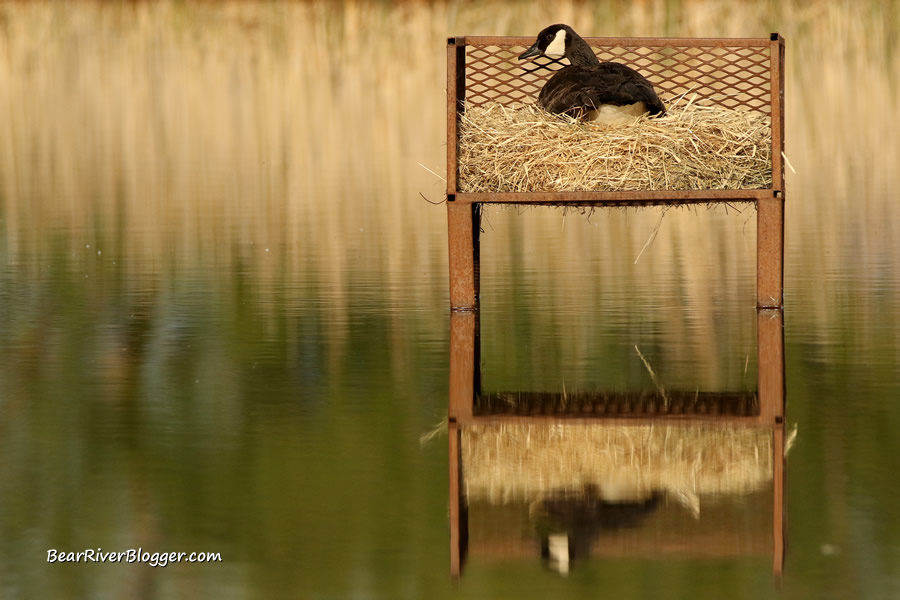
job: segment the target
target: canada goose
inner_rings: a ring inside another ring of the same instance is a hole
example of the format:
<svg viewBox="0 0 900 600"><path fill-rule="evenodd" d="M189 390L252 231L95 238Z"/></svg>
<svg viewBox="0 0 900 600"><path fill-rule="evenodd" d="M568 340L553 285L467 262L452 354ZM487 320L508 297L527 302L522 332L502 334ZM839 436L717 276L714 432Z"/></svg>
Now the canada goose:
<svg viewBox="0 0 900 600"><path fill-rule="evenodd" d="M540 55L556 58L566 57L571 64L557 71L545 84L538 97L539 104L549 112L569 115L573 117L608 122L618 122L630 120L647 112L651 115L665 115L665 107L658 97L651 83L637 71L625 65L612 62L600 62L590 47L570 26L563 24L554 24L539 32L536 42L517 58L521 60Z"/></svg>
<svg viewBox="0 0 900 600"><path fill-rule="evenodd" d="M542 558L547 566L563 575L567 575L576 560L582 560L589 557L594 542L604 532L639 527L644 520L657 509L663 496L661 492L643 489L635 485L609 484L601 486L587 485L579 495L561 492L542 499L539 526Z"/></svg>

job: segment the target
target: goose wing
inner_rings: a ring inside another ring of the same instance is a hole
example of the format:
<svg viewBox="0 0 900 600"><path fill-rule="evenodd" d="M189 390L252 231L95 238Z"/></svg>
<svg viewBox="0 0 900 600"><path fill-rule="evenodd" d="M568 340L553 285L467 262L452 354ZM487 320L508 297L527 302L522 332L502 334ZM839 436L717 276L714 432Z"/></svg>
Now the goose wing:
<svg viewBox="0 0 900 600"><path fill-rule="evenodd" d="M568 66L557 72L543 87L539 96L539 103L550 112L577 116L587 110L593 110L604 104L627 105L642 101L651 115L665 114L665 107L659 99L651 83L638 72L625 65L607 62L595 67Z"/></svg>

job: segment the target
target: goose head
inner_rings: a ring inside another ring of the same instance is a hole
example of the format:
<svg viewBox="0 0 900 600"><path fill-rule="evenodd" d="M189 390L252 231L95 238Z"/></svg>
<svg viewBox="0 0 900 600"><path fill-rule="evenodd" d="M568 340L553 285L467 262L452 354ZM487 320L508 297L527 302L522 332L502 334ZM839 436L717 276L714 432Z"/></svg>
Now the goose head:
<svg viewBox="0 0 900 600"><path fill-rule="evenodd" d="M576 33L570 26L563 24L554 24L542 30L538 35L535 43L518 57L520 60L538 56L546 56L553 59L567 58L571 64L586 67L595 67L600 65L599 61L587 42Z"/></svg>
<svg viewBox="0 0 900 600"><path fill-rule="evenodd" d="M536 56L542 55L554 58L560 58L566 55L567 50L575 39L579 37L570 26L563 24L554 24L542 30L538 35L534 44L518 57L520 60Z"/></svg>

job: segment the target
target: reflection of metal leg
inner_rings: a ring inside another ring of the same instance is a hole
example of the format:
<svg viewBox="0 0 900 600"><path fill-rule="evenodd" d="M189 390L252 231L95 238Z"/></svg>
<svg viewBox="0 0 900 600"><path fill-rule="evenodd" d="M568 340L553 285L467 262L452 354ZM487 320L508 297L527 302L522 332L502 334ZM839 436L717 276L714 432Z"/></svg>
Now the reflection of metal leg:
<svg viewBox="0 0 900 600"><path fill-rule="evenodd" d="M473 401L477 391L475 382L479 380L478 374L479 366L477 358L478 352L478 337L477 333L478 323L478 312L460 312L452 311L451 315L450 348L450 371L449 414L451 421L472 417Z"/></svg>
<svg viewBox="0 0 900 600"><path fill-rule="evenodd" d="M455 201L447 201L448 217L449 262L450 272L450 301L452 310L477 310L479 263L480 210L476 204L462 204Z"/></svg>
<svg viewBox="0 0 900 600"><path fill-rule="evenodd" d="M451 576L458 577L461 572L461 555L459 523L459 513L460 503L459 499L460 485L459 458L459 440L460 436L457 424L451 421L448 427L449 449L449 482L450 560Z"/></svg>
<svg viewBox="0 0 900 600"><path fill-rule="evenodd" d="M786 546L785 533L785 488L784 423L779 423L774 427L773 438L773 459L774 463L773 476L774 497L773 518L773 574L779 578L783 573L785 550Z"/></svg>
<svg viewBox="0 0 900 600"><path fill-rule="evenodd" d="M781 195L776 197L759 199L757 205L757 308L779 308L783 306L783 251L784 229L784 197Z"/></svg>
<svg viewBox="0 0 900 600"><path fill-rule="evenodd" d="M785 530L786 519L785 512L785 487L786 483L784 450L785 442L784 420L785 410L785 380L783 311L779 309L758 310L758 390L760 405L760 423L773 427L773 574L779 579L783 572L786 545Z"/></svg>
<svg viewBox="0 0 900 600"><path fill-rule="evenodd" d="M448 428L449 444L449 490L450 512L450 568L452 577L460 577L465 557L468 533L466 501L462 498L460 458L460 447L461 433L457 424L451 421Z"/></svg>
<svg viewBox="0 0 900 600"><path fill-rule="evenodd" d="M760 406L760 419L763 424L771 425L783 421L784 413L784 355L783 314L781 310L774 309L758 310L758 390Z"/></svg>
<svg viewBox="0 0 900 600"><path fill-rule="evenodd" d="M472 418L474 396L480 386L479 331L479 316L477 312L466 312L450 311L450 370L448 414L449 460L450 539L451 555L451 576L460 577L467 547L468 531L467 509L462 488L461 437L460 421L465 421Z"/></svg>

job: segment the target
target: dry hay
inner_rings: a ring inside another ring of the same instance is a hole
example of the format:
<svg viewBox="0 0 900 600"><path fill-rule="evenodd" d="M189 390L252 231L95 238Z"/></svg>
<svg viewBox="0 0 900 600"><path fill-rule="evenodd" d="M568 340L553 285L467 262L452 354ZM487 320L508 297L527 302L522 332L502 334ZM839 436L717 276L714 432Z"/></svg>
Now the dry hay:
<svg viewBox="0 0 900 600"><path fill-rule="evenodd" d="M590 487L602 490L629 491L634 498L645 498L655 491L665 491L699 515L699 494L743 494L757 490L772 480L774 466L771 428L685 425L632 426L591 424L503 424L470 426L462 429L462 465L464 490L469 500L485 500L497 505L517 501L534 502L560 493L578 495Z"/></svg>
<svg viewBox="0 0 900 600"><path fill-rule="evenodd" d="M506 106L496 103L467 107L461 118L459 138L459 183L461 192L533 192L736 189L758 189L771 187L771 133L769 117L761 113L676 101L669 103L668 114L661 118L640 117L629 123L580 122L568 117L551 114L532 104Z"/></svg>

